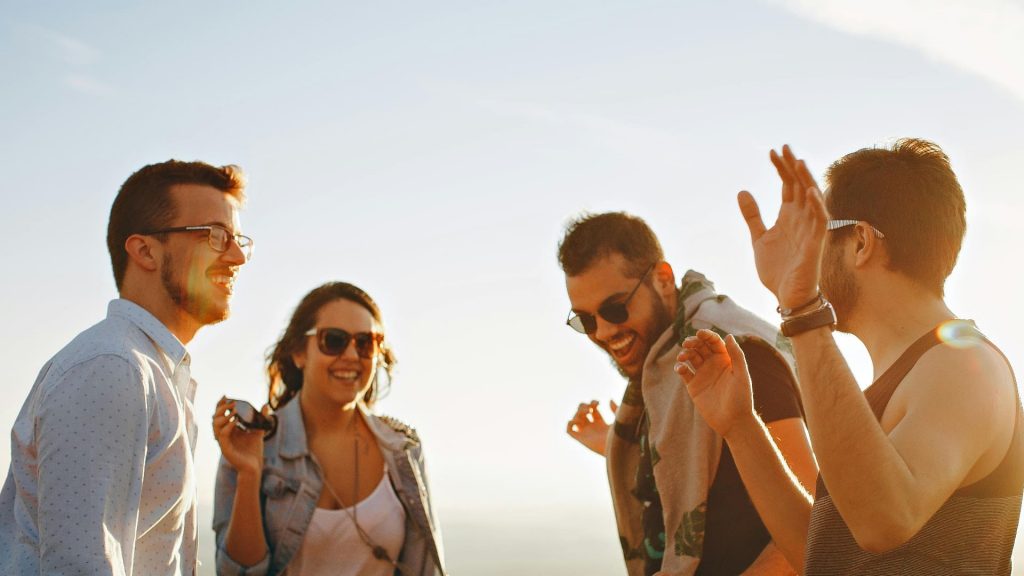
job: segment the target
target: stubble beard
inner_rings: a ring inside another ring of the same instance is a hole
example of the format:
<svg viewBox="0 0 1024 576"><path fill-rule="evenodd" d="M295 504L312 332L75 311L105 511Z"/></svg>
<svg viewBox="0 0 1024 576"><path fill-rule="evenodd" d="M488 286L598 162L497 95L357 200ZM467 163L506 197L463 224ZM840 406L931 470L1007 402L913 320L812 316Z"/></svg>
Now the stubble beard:
<svg viewBox="0 0 1024 576"><path fill-rule="evenodd" d="M212 298L189 289L189 281L183 281L174 274L174 260L169 253L165 253L162 261L161 280L164 290L177 307L193 318L201 325L208 325L217 323L226 319L229 314L228 306L219 307L214 303ZM204 281L205 277L198 279L189 279L195 282Z"/></svg>
<svg viewBox="0 0 1024 576"><path fill-rule="evenodd" d="M820 284L822 293L833 306L837 320L836 330L845 333L849 333L849 327L846 322L859 299L859 287L855 278L847 267L842 257L842 251L827 246L824 255L824 263Z"/></svg>

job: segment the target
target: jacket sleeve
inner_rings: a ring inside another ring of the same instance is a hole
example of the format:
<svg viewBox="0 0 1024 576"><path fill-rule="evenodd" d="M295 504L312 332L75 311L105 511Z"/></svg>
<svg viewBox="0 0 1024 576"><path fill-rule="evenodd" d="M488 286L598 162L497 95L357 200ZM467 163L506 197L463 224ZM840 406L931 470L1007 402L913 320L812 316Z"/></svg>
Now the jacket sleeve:
<svg viewBox="0 0 1024 576"><path fill-rule="evenodd" d="M216 536L216 543L215 562L217 576L264 576L268 573L270 560L269 547L268 552L260 562L250 567L244 567L233 560L225 550L225 541L228 527L230 523L236 489L237 473L223 457L221 456L217 473L215 489L213 526Z"/></svg>
<svg viewBox="0 0 1024 576"><path fill-rule="evenodd" d="M423 487L423 494L424 504L429 514L431 524L433 527L433 536L441 566L445 566L442 531L431 498L429 481L421 442L413 450L412 455L417 466ZM442 575L443 571L435 566L436 574Z"/></svg>

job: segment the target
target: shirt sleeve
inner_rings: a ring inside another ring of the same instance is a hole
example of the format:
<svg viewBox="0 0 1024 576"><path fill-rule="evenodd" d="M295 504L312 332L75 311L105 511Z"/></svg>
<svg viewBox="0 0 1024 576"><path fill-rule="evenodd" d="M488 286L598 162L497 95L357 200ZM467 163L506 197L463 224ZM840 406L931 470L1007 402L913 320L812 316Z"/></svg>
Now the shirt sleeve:
<svg viewBox="0 0 1024 576"><path fill-rule="evenodd" d="M790 418L803 418L803 413L795 381L789 368L781 358L762 341L748 340L740 345L746 358L751 377L754 407L764 423L769 423Z"/></svg>
<svg viewBox="0 0 1024 576"><path fill-rule="evenodd" d="M99 356L73 367L48 384L39 401L35 434L38 451L38 519L41 574L131 575L147 449L148 419L147 399L141 372L124 359L116 356Z"/></svg>

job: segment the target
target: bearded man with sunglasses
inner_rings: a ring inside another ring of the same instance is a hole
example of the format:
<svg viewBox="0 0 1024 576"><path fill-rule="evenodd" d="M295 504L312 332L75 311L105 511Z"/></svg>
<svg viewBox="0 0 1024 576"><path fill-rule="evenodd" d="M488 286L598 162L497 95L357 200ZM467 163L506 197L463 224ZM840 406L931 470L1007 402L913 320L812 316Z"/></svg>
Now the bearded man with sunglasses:
<svg viewBox="0 0 1024 576"><path fill-rule="evenodd" d="M244 199L244 177L237 167L173 161L142 167L124 182L111 208L107 238L119 298L110 302L106 318L76 337L44 366L13 426L10 470L0 496L0 574L146 575L177 576L197 573L197 507L193 457L197 430L193 409L196 384L190 374L190 357L185 347L201 327L227 318L236 272L251 257L252 240L239 233L238 211Z"/></svg>
<svg viewBox="0 0 1024 576"><path fill-rule="evenodd" d="M628 383L621 406L611 405L616 418L612 426L606 424L594 402L581 404L567 427L568 434L606 459L620 540L629 576L712 574L792 574L792 569L773 545L742 484L728 448L697 412L688 395L680 389L673 369L681 340L701 328L738 331L753 366L755 405L799 478L809 486L816 471L806 438L788 348L776 329L715 291L712 283L697 272L688 271L677 288L672 267L665 260L659 241L642 219L623 213L587 215L570 223L558 251L572 308L567 324L605 351Z"/></svg>

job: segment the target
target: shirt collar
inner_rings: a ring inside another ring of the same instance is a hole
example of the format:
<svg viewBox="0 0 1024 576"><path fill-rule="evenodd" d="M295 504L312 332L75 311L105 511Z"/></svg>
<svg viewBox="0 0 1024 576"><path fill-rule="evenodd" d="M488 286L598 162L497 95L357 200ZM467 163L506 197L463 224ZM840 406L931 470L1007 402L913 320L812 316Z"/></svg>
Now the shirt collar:
<svg viewBox="0 0 1024 576"><path fill-rule="evenodd" d="M108 317L118 317L126 319L136 326L160 348L168 357L176 369L183 361L187 363L189 359L187 351L183 344L171 333L167 327L148 311L132 301L125 299L114 299L108 305Z"/></svg>

